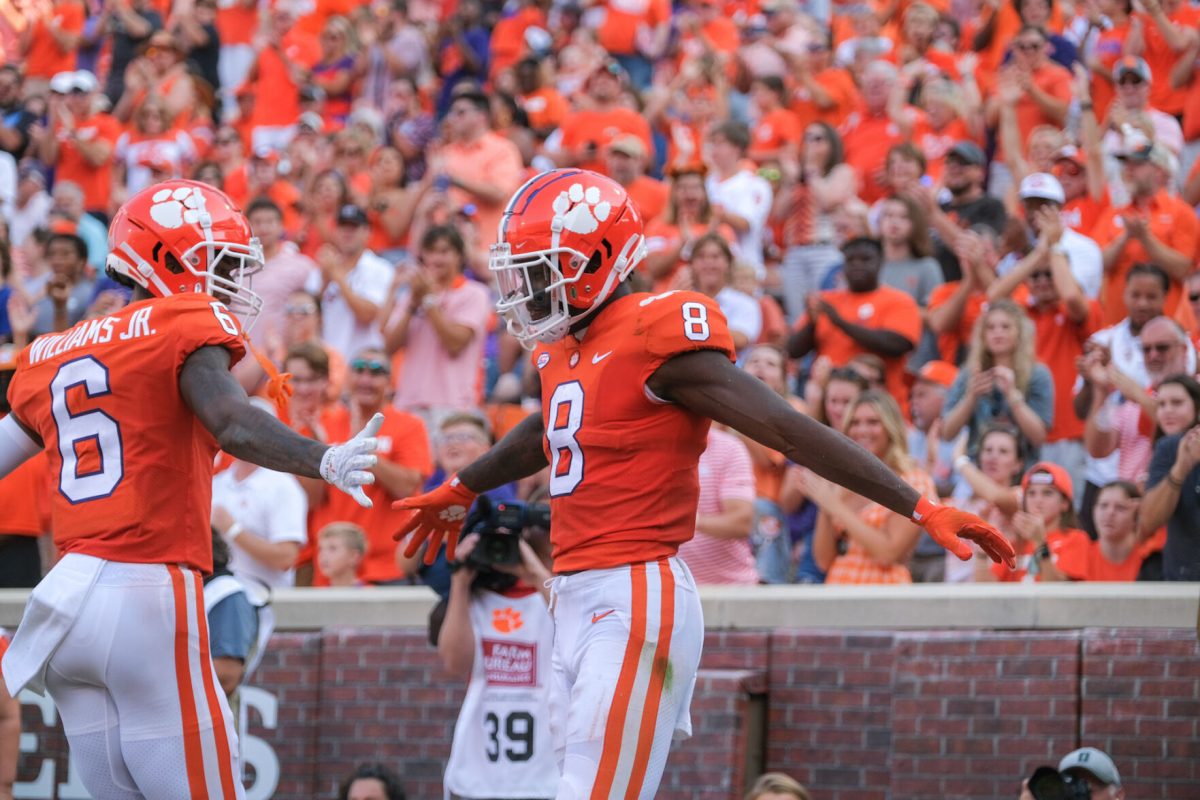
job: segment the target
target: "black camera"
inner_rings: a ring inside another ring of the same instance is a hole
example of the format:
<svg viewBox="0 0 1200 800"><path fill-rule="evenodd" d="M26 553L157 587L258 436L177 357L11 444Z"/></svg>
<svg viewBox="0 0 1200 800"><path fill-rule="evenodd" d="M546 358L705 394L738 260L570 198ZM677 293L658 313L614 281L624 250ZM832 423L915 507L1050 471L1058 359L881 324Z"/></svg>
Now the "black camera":
<svg viewBox="0 0 1200 800"><path fill-rule="evenodd" d="M1085 779L1062 773L1050 766L1043 766L1036 769L1028 781L1028 787L1035 800L1088 800L1091 796L1091 788Z"/></svg>
<svg viewBox="0 0 1200 800"><path fill-rule="evenodd" d="M480 495L464 525L464 533L476 533L480 538L463 563L478 570L494 570L496 566L517 566L521 560L519 545L521 532L528 528L537 528L548 530L550 526L550 510L548 505L539 503L493 502L485 495Z"/></svg>

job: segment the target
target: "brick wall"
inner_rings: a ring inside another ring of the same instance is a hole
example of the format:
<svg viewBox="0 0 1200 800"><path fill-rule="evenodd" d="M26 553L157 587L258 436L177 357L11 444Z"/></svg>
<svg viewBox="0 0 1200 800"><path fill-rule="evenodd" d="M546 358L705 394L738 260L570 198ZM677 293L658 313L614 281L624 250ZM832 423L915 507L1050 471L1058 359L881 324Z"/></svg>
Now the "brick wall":
<svg viewBox="0 0 1200 800"><path fill-rule="evenodd" d="M739 798L747 782L762 768L785 770L818 791L822 800L1016 798L1021 777L1081 744L1097 745L1115 757L1131 798L1200 798L1200 649L1194 632L1091 629L1065 632L839 632L833 631L709 632L693 707L694 738L674 746L659 796L668 800ZM440 778L463 688L442 677L439 663L422 630L361 630L277 634L254 684L268 691L253 698L247 749L278 761L276 798L332 799L339 778L361 761L380 760L399 767L411 798L432 800L441 796ZM70 783L60 731L42 723L40 708L26 701L23 715L30 754L22 757L19 780L32 782L47 759L54 759L59 792L43 787L16 796L79 798Z"/></svg>

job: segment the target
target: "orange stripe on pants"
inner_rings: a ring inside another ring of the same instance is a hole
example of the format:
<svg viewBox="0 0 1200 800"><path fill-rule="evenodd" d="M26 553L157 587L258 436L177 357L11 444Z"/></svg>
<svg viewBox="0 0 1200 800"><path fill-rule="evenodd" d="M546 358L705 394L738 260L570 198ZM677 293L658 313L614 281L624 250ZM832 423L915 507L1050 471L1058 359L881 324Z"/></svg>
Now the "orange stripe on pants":
<svg viewBox="0 0 1200 800"><path fill-rule="evenodd" d="M645 564L637 563L630 566L631 584L631 628L610 710L607 719L602 753L591 795L592 800L608 800L621 754L623 731L642 650L645 643L647 608L647 581Z"/></svg>
<svg viewBox="0 0 1200 800"><path fill-rule="evenodd" d="M669 665L669 651L673 630L675 582L670 564L662 559L659 563L661 602L659 631L649 684L643 710L634 762L626 795L627 800L635 800L643 783L654 740L655 729L666 675Z"/></svg>
<svg viewBox="0 0 1200 800"><path fill-rule="evenodd" d="M204 606L197 602L197 624L200 640L200 668L215 739L222 791L225 800L233 800L236 796L230 747L225 725L225 720L216 690L210 653L209 636ZM200 576L192 572L197 597L203 597L202 582Z"/></svg>
<svg viewBox="0 0 1200 800"><path fill-rule="evenodd" d="M166 565L171 578L175 604L175 640L174 653L177 687L180 701L184 743L185 763L190 793L193 798L208 798L208 792L205 777L200 729L190 671L187 606L186 591L182 571L176 566ZM196 605L203 605L198 597Z"/></svg>

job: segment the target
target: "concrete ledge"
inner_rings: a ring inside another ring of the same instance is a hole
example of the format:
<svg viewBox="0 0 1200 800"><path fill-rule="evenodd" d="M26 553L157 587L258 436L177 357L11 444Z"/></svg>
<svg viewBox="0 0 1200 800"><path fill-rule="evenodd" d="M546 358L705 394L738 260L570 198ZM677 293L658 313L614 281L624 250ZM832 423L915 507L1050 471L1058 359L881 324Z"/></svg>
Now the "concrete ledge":
<svg viewBox="0 0 1200 800"><path fill-rule="evenodd" d="M709 630L780 628L897 629L1074 629L1087 627L1196 629L1200 612L1200 583L1074 583L1057 585L937 584L902 586L802 586L706 587L701 590L706 626ZM312 630L338 626L369 627L424 627L436 596L428 589L415 587L367 589L294 589L277 591L274 601L279 630ZM21 590L0 590L0 626L12 629L18 624L27 593Z"/></svg>

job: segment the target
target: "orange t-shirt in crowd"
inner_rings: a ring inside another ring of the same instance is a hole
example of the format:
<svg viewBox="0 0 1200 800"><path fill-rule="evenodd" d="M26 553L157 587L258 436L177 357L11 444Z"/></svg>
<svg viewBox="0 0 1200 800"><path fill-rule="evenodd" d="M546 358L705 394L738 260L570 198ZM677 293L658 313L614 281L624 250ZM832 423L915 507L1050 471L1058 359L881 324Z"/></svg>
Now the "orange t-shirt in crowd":
<svg viewBox="0 0 1200 800"><path fill-rule="evenodd" d="M1169 79L1170 72L1182 54L1171 49L1158 26L1148 14L1137 13L1141 19L1145 46L1142 56L1150 67L1152 78L1149 97L1149 106L1172 115L1179 115L1184 111L1188 94L1187 87L1172 88ZM1191 30L1194 34L1200 25L1200 9L1182 1L1175 11L1167 16L1173 28Z"/></svg>
<svg viewBox="0 0 1200 800"><path fill-rule="evenodd" d="M1021 582L1029 580L1028 574L1030 564L1034 561L1036 548L1033 543L1027 540L1021 540L1015 544L1017 552L1016 569L1011 570L1003 563L990 563L990 570L998 582ZM1057 566L1058 553L1065 548L1079 547L1081 539L1090 542L1090 538L1086 532L1076 529L1056 529L1046 533L1046 543ZM1033 579L1040 582L1041 578L1040 574Z"/></svg>
<svg viewBox="0 0 1200 800"><path fill-rule="evenodd" d="M1065 225L1079 233L1091 237L1102 216L1111 209L1111 202L1107 186L1100 200L1096 200L1087 192L1069 201L1061 208L1060 215Z"/></svg>
<svg viewBox="0 0 1200 800"><path fill-rule="evenodd" d="M1032 73L1033 83L1044 93L1060 101L1070 101L1072 97L1072 75L1068 70L1056 63L1048 61ZM1015 107L1018 128L1021 142L1026 142L1033 129L1044 124L1060 128L1061 124L1046 115L1034 100L1028 94L1024 94ZM996 86L996 75L980 75L980 89L986 95ZM997 148L997 160L1003 160L1002 148Z"/></svg>
<svg viewBox="0 0 1200 800"><path fill-rule="evenodd" d="M1131 29L1130 21L1100 32L1092 47L1092 56L1111 73L1116 63L1125 53L1126 42ZM1106 119L1108 109L1115 97L1114 80L1093 71L1090 83L1090 93L1097 120L1102 121Z"/></svg>
<svg viewBox="0 0 1200 800"><path fill-rule="evenodd" d="M662 129L667 141L667 157L665 168L669 175L671 168L692 169L702 167L704 163L703 155L704 139L708 126L701 122L688 122L680 119L670 118Z"/></svg>
<svg viewBox="0 0 1200 800"><path fill-rule="evenodd" d="M778 151L786 145L791 144L799 146L803 132L800 126L798 116L792 111L785 108L777 108L764 114L752 129L750 146L747 153L750 158L761 164L767 157L778 158Z"/></svg>
<svg viewBox="0 0 1200 800"><path fill-rule="evenodd" d="M645 235L648 251L653 252L678 247L683 239L679 225L667 222L666 218L660 217L646 224ZM682 254L670 272L654 282L653 292L667 292L671 287L671 283L676 274L687 263ZM736 244L736 232L729 226L723 224L717 227L717 231L731 245ZM710 230L710 223L696 222L690 225L692 239L697 238ZM644 264L638 269L644 269Z"/></svg>
<svg viewBox="0 0 1200 800"><path fill-rule="evenodd" d="M79 35L83 30L85 22L85 11L83 3L78 0L56 0L49 20L40 17L33 22L28 49L24 56L24 72L26 77L50 79L56 73L76 70L76 50L62 50L51 32L52 26L57 27L60 31Z"/></svg>
<svg viewBox="0 0 1200 800"><path fill-rule="evenodd" d="M857 87L849 71L835 67L830 67L815 74L813 78L829 95L834 104L831 108L823 109L816 104L807 88L802 85L796 86L792 93L792 101L789 108L796 116L798 128L801 132L814 122L820 121L828 124L835 129L839 128L860 104L861 100Z"/></svg>
<svg viewBox="0 0 1200 800"><path fill-rule="evenodd" d="M56 129L59 147L58 160L56 166L56 180L73 181L83 190L85 209L107 212L112 187L112 158L108 158L99 167L88 163L60 123ZM114 149L122 131L120 123L108 114L99 113L75 122L75 139L81 142L107 141Z"/></svg>
<svg viewBox="0 0 1200 800"><path fill-rule="evenodd" d="M215 23L221 45L252 44L253 38L259 27L258 13L256 0L221 0L218 4Z"/></svg>
<svg viewBox="0 0 1200 800"><path fill-rule="evenodd" d="M867 116L865 110L852 113L843 126L841 131L847 162L856 170L860 179L859 198L869 204L883 198L888 191L881 181L886 164L887 155L892 146L904 142L904 137L900 129L887 114L879 116Z"/></svg>
<svg viewBox="0 0 1200 800"><path fill-rule="evenodd" d="M1088 316L1080 323L1073 323L1061 302L1044 309L1039 309L1030 303L1026 303L1026 311L1035 326L1035 352L1038 360L1046 365L1050 372L1054 383L1054 409L1053 424L1047 434L1046 442L1083 438L1084 422L1076 416L1073 406L1073 393L1077 375L1076 358L1083 354L1083 346L1090 336L1103 326L1101 308L1096 300L1088 300Z"/></svg>
<svg viewBox="0 0 1200 800"><path fill-rule="evenodd" d="M86 320L61 333L42 335L22 352L8 392L14 415L42 438L55 488L50 498L55 545L62 554L76 552L118 562L180 564L208 573L212 568L212 541L209 523L216 442L182 396L178 376L186 358L201 347L216 346L228 349L232 365L242 358L246 350L240 324L219 301L204 293L186 293L132 303L108 317Z"/></svg>
<svg viewBox="0 0 1200 800"><path fill-rule="evenodd" d="M884 329L896 332L915 345L920 339L922 327L920 310L913 298L905 292L886 286L880 286L873 291L858 293L847 290L822 291L819 297L828 304L847 322L875 330ZM827 356L835 367L843 366L856 356L870 352L832 322L827 314L822 314L817 318L815 332L816 356ZM907 408L907 389L904 378L905 366L908 354L902 356L884 358L887 389L903 408ZM796 323L797 331L808 324L809 317L806 312Z"/></svg>
<svg viewBox="0 0 1200 800"><path fill-rule="evenodd" d="M359 578L368 583L378 583L398 580L403 577L397 566L395 557L397 542L392 538L406 512L393 510L390 503L401 498L391 496L380 482L363 487L374 506L364 509L348 494L330 488L325 499L310 517L310 534L335 521L351 522L363 528L367 539L367 552L359 570ZM382 410L385 418L377 437L379 441L378 456L394 464L416 470L422 475L422 482L432 474L433 466L427 431L420 418L386 405ZM321 416L328 442L337 443L349 440L358 430L351 430L350 410L344 406L337 406ZM313 586L328 586L328 580L320 571L314 558Z"/></svg>
<svg viewBox="0 0 1200 800"><path fill-rule="evenodd" d="M944 168L944 159L947 153L960 141L972 139L965 122L957 118L952 120L940 130L934 128L923 111L915 108L909 110L916 112L912 136L912 143L926 158L926 173L935 184L939 184Z"/></svg>
<svg viewBox="0 0 1200 800"><path fill-rule="evenodd" d="M725 319L714 300L695 292L672 292L660 295L632 294L617 299L592 321L582 342L569 335L555 343L539 345L531 356L541 378L544 445L550 472L551 539L556 572L597 569L667 558L694 535L699 488L698 461L707 444L710 420L677 404L660 402L649 395L645 384L661 365L677 354L712 349L733 360L736 352Z"/></svg>
<svg viewBox="0 0 1200 800"><path fill-rule="evenodd" d="M1135 581L1146 557L1155 551L1156 543L1153 538L1133 548L1124 561L1117 563L1110 562L1102 553L1099 542L1085 536L1081 537L1074 536L1067 539L1057 553L1055 564L1059 570L1074 580L1084 581L1129 582ZM1157 544L1157 549L1161 549L1161 544Z"/></svg>
<svg viewBox="0 0 1200 800"><path fill-rule="evenodd" d="M1148 221L1150 231L1158 240L1194 261L1200 236L1200 223L1193 209L1181 200L1163 190L1152 197L1143 212L1128 206L1107 212L1096 225L1093 237L1103 249L1123 232L1124 225L1122 214L1144 214ZM1126 244L1114 269L1107 272L1103 298L1105 326L1117 324L1128 315L1123 296L1128 272L1135 263L1152 261L1141 243L1131 237ZM1169 317L1175 313L1182 291L1181 281L1172 279L1163 313Z"/></svg>
<svg viewBox="0 0 1200 800"><path fill-rule="evenodd" d="M998 15L994 29L994 34L988 47L980 53L976 72L977 80L982 78L993 79L1010 47L1012 40L1016 37L1023 25L1015 5L1011 3L1001 3L994 13ZM1047 33L1061 33L1064 23L1061 9L1058 4L1052 4L1051 15L1046 27ZM964 31L964 41L969 44L968 34L973 37L974 31L969 34Z"/></svg>
<svg viewBox="0 0 1200 800"><path fill-rule="evenodd" d="M659 217L664 211L668 202L670 189L666 183L642 174L632 183L625 187L627 193L640 213L644 225Z"/></svg>
<svg viewBox="0 0 1200 800"><path fill-rule="evenodd" d="M300 0L292 5L293 13L298 17L293 30L298 30L315 37L321 33L329 19L334 16L350 17L358 6L366 4L355 0Z"/></svg>
<svg viewBox="0 0 1200 800"><path fill-rule="evenodd" d="M579 168L604 173L603 154L605 147L621 136L629 134L638 136L642 141L647 153L654 153L650 127L645 118L632 109L619 107L608 111L592 110L576 111L568 114L561 127L561 148L568 151L582 150L590 141L595 143L596 159L578 164Z"/></svg>
<svg viewBox="0 0 1200 800"><path fill-rule="evenodd" d="M544 11L533 5L527 5L508 15L497 20L490 35L489 58L489 79L494 80L502 72L514 65L525 54L526 48L524 37L526 30L533 25L545 29L547 25Z"/></svg>
<svg viewBox="0 0 1200 800"><path fill-rule="evenodd" d="M671 3L667 0L608 0L604 3L605 11L604 19L597 33L598 43L611 55L633 55L638 52L637 43L638 29L643 27L652 28L669 22L671 15Z"/></svg>
<svg viewBox="0 0 1200 800"><path fill-rule="evenodd" d="M518 102L527 115L531 129L535 131L548 131L559 127L570 113L570 106L564 97L555 89L551 87L542 87L527 95L518 96Z"/></svg>
<svg viewBox="0 0 1200 800"><path fill-rule="evenodd" d="M256 99L252 116L253 123L251 127L279 127L293 125L300 116L300 103L298 87L293 81L288 68L290 62L310 68L320 60L321 52L316 38L297 27L288 32L283 39L281 48L268 47L260 51L257 62L257 77L254 88Z"/></svg>
<svg viewBox="0 0 1200 800"><path fill-rule="evenodd" d="M11 535L37 537L50 529L49 491L51 487L46 452L39 452L0 481L0 536Z"/></svg>

